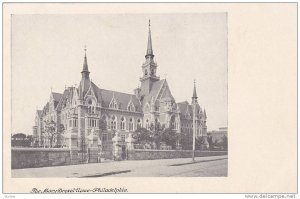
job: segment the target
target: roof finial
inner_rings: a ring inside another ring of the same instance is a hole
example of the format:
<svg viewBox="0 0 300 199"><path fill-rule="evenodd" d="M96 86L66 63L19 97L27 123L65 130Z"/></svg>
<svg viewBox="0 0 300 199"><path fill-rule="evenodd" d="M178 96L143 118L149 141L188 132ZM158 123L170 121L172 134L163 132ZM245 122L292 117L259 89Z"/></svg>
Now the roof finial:
<svg viewBox="0 0 300 199"><path fill-rule="evenodd" d="M194 78L194 88L193 95L192 99L196 101L197 101L198 96L197 98L196 87L196 81Z"/></svg>
<svg viewBox="0 0 300 199"><path fill-rule="evenodd" d="M150 17L149 20L149 30L151 25Z"/></svg>
<svg viewBox="0 0 300 199"><path fill-rule="evenodd" d="M88 69L87 57L86 53L87 49L85 44L84 49L85 53L84 58L83 69L81 73L82 73L82 77L85 78L89 79L89 73L90 73Z"/></svg>

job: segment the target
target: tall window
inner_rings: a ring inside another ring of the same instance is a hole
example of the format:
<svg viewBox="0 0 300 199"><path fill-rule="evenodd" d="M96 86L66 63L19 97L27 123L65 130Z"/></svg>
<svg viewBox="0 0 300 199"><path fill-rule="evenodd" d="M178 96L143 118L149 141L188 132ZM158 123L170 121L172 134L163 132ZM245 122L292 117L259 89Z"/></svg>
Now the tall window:
<svg viewBox="0 0 300 199"><path fill-rule="evenodd" d="M103 114L102 119L106 124L106 127L109 128L109 121L107 120L105 114L104 116Z"/></svg>
<svg viewBox="0 0 300 199"><path fill-rule="evenodd" d="M74 127L77 127L77 121L78 120L74 119Z"/></svg>
<svg viewBox="0 0 300 199"><path fill-rule="evenodd" d="M146 129L150 130L149 129L150 127L149 124L149 120L147 118L146 123Z"/></svg>
<svg viewBox="0 0 300 199"><path fill-rule="evenodd" d="M129 131L133 131L133 125L134 127L133 123L133 119L131 117L129 120Z"/></svg>
<svg viewBox="0 0 300 199"><path fill-rule="evenodd" d="M137 121L137 129L141 128L141 120L139 118Z"/></svg>
<svg viewBox="0 0 300 199"><path fill-rule="evenodd" d="M88 113L90 114L94 114L96 112L96 108L93 104L93 102L90 98L88 101Z"/></svg>
<svg viewBox="0 0 300 199"><path fill-rule="evenodd" d="M111 129L116 129L116 117L114 116L112 116L111 121Z"/></svg>
<svg viewBox="0 0 300 199"><path fill-rule="evenodd" d="M120 128L121 130L125 130L125 118L123 117L121 117Z"/></svg>

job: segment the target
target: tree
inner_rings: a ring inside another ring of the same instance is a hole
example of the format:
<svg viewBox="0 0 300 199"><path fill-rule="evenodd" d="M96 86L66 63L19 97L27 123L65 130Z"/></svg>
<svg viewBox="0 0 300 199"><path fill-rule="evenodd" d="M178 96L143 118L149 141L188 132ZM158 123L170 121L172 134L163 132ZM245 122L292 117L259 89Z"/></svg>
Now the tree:
<svg viewBox="0 0 300 199"><path fill-rule="evenodd" d="M99 122L99 126L100 132L99 130L99 135L98 135L101 140L103 146L103 134L105 130L106 132L107 126L106 120L102 119L100 119Z"/></svg>
<svg viewBox="0 0 300 199"><path fill-rule="evenodd" d="M63 124L60 124L57 129L57 141L56 146L59 147L63 147L63 136L65 129Z"/></svg>
<svg viewBox="0 0 300 199"><path fill-rule="evenodd" d="M182 131L180 135L180 142L182 146L182 149L185 150L191 150L193 145L193 139L192 134L186 131Z"/></svg>
<svg viewBox="0 0 300 199"><path fill-rule="evenodd" d="M224 135L221 139L221 143L220 143L223 149L223 150L227 151L228 149L228 139L226 135Z"/></svg>
<svg viewBox="0 0 300 199"><path fill-rule="evenodd" d="M202 150L205 143L205 139L202 135L201 137L197 137L195 141L195 149L198 150Z"/></svg>
<svg viewBox="0 0 300 199"><path fill-rule="evenodd" d="M213 150L213 145L214 145L212 137L211 133L210 135L209 133L207 139L209 146L209 150Z"/></svg>
<svg viewBox="0 0 300 199"><path fill-rule="evenodd" d="M11 136L11 146L14 147L30 147L32 139L32 135L25 136L27 135L22 133L18 133Z"/></svg>
<svg viewBox="0 0 300 199"><path fill-rule="evenodd" d="M175 149L176 147L177 136L175 130L174 130L171 128L168 128L164 129L164 130L161 136L161 141L165 142L168 145L172 147L172 149Z"/></svg>
<svg viewBox="0 0 300 199"><path fill-rule="evenodd" d="M156 148L158 148L159 150L160 146L161 140L163 132L165 128L165 126L160 124L158 121L153 122L155 123L151 123L150 127L151 135L149 135L153 138L153 142L155 143Z"/></svg>
<svg viewBox="0 0 300 199"><path fill-rule="evenodd" d="M144 128L139 128L132 134L134 135L132 135L135 140L136 143L142 144L151 143L153 141L153 137L151 136L151 132L148 130Z"/></svg>
<svg viewBox="0 0 300 199"><path fill-rule="evenodd" d="M54 147L53 146L55 142L56 136L57 138L56 124L52 119L49 123L49 121L46 121L45 126L45 130L44 135L45 133L47 138L48 137L50 141L50 147Z"/></svg>

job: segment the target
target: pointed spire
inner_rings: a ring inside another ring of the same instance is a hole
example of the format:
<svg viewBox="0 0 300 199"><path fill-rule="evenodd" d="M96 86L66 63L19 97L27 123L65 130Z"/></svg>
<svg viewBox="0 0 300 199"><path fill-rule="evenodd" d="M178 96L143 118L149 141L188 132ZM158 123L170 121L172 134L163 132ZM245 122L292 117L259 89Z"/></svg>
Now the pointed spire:
<svg viewBox="0 0 300 199"><path fill-rule="evenodd" d="M151 27L150 20L149 18L149 29L148 38L148 42L146 56L145 55L146 58L149 57L153 58L154 57L153 52L152 45L151 32L150 25Z"/></svg>
<svg viewBox="0 0 300 199"><path fill-rule="evenodd" d="M90 73L88 69L88 65L87 61L86 50L87 52L86 45L84 49L85 53L84 58L83 69L81 73L82 73L82 77L85 78L89 79L87 78L89 78L89 73Z"/></svg>
<svg viewBox="0 0 300 199"><path fill-rule="evenodd" d="M194 88L193 95L192 99L196 99L197 101L198 96L197 98L196 85L195 79L194 81Z"/></svg>

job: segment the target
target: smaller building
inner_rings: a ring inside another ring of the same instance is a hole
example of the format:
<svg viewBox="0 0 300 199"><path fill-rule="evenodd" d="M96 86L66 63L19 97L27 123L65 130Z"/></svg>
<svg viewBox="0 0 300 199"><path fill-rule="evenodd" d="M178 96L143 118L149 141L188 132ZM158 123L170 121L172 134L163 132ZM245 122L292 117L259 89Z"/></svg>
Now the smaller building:
<svg viewBox="0 0 300 199"><path fill-rule="evenodd" d="M208 131L210 132L206 133L210 136L212 136L213 143L214 142L220 142L224 136L228 137L228 127L223 127L219 128L219 130Z"/></svg>

